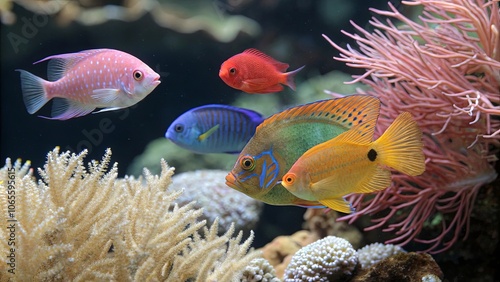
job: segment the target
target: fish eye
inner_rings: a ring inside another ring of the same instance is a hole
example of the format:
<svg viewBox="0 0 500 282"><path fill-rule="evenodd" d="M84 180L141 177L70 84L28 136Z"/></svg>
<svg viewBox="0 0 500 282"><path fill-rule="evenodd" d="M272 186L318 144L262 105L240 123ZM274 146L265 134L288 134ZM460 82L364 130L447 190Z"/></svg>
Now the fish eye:
<svg viewBox="0 0 500 282"><path fill-rule="evenodd" d="M183 131L184 130L184 126L181 124L176 124L174 128L175 132L179 133Z"/></svg>
<svg viewBox="0 0 500 282"><path fill-rule="evenodd" d="M229 73L232 75L234 75L236 72L236 68L233 67L229 69Z"/></svg>
<svg viewBox="0 0 500 282"><path fill-rule="evenodd" d="M138 81L142 80L143 76L143 73L141 71L137 70L136 69L133 73L133 76L136 81Z"/></svg>
<svg viewBox="0 0 500 282"><path fill-rule="evenodd" d="M253 170L255 167L255 162L253 157L249 156L244 156L240 161L240 165L243 170Z"/></svg>
<svg viewBox="0 0 500 282"><path fill-rule="evenodd" d="M290 173L288 174L286 174L283 178L283 182L284 182L289 185L293 185L296 179L295 175Z"/></svg>

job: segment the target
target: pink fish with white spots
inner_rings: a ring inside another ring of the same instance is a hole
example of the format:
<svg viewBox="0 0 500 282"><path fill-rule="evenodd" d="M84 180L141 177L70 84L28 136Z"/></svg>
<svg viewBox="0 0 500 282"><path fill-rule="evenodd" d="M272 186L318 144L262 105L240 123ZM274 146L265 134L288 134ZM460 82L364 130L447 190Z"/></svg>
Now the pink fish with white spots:
<svg viewBox="0 0 500 282"><path fill-rule="evenodd" d="M55 55L47 57L33 64L48 60L48 81L23 70L18 70L21 74L21 83L23 98L27 111L31 114L35 113L46 104L49 100L53 99L52 112L51 117L44 117L48 119L64 120L89 114L97 108L102 108L99 112L116 110L131 106L142 100L160 84L160 76L147 65L136 57L121 51L110 49L94 49L74 53Z"/></svg>

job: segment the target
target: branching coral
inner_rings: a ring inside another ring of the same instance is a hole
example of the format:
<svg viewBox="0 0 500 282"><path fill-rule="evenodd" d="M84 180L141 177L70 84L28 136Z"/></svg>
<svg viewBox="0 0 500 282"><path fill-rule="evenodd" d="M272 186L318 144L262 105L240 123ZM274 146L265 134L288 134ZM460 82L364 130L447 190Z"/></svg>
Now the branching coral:
<svg viewBox="0 0 500 282"><path fill-rule="evenodd" d="M0 215L1 220L15 219L14 231L10 232L3 227L0 233L0 252L7 255L14 247L15 265L7 265L5 256L0 267L0 281L144 281L148 280L181 281L189 279L195 281L219 281L237 279L245 267L259 252L247 253L253 238L253 234L241 244L242 233L233 239L234 228L230 228L224 235L218 236L217 220L208 230L205 226L205 221L199 221L202 210L193 208L193 203L180 207L172 203L183 191L169 192L165 189L170 185L173 171L163 160L161 176L153 176L146 169L144 175L145 181L128 178L117 180L117 164L107 170L112 153L108 150L101 162L92 161L86 169L82 162L86 152L77 155L67 152L61 153L57 147L48 154L46 166L38 171L41 177L37 184L27 162L24 166L19 160L13 165L8 158L5 166L0 171L0 203L4 209ZM15 206L7 213L9 190L15 191ZM15 246L7 245L13 233ZM203 227L204 231L203 237L199 232ZM8 273L11 268L16 274ZM16 182L13 187L9 180Z"/></svg>
<svg viewBox="0 0 500 282"><path fill-rule="evenodd" d="M424 133L424 152L426 156L426 171L422 176L412 177L396 174L392 186L376 195L356 195L349 197L358 212L342 218L354 220L365 214L377 215L372 229L387 226L384 231L394 231L397 237L385 243L397 243L403 245L413 240L429 245L427 251L438 252L450 248L461 236L461 229L465 227L467 237L469 218L478 190L481 186L494 180L498 176L492 167L500 141L500 38L499 32L500 20L498 1L472 0L423 0L419 1L402 1L407 5L423 5L423 10L419 24L407 18L389 3L391 11L371 10L376 14L388 18L386 22L374 17L370 22L375 29L370 32L353 23L360 34L346 34L358 43L358 50L349 46L345 49L327 38L330 43L341 52L341 57L336 59L352 67L366 69L364 75L356 76L353 82L361 82L371 87L370 90L358 92L379 97L383 105L377 128L378 136L402 110L411 112ZM433 225L435 236L424 238L419 236L425 224ZM397 26L390 18L403 23Z"/></svg>

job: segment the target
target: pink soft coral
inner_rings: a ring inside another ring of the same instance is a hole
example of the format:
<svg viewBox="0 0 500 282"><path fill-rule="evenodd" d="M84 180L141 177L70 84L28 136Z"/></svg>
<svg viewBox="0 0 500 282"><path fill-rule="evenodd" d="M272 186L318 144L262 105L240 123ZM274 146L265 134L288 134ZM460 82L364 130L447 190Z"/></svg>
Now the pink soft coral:
<svg viewBox="0 0 500 282"><path fill-rule="evenodd" d="M344 33L357 41L359 50L349 47L344 49L325 37L342 55L337 60L346 62L348 66L366 69L365 74L355 77L354 82L359 81L370 86L370 90L363 93L379 97L383 105L377 128L379 136L402 111L410 111L424 133L424 150L426 157L426 172L417 178L395 173L391 187L375 195L353 195L349 198L358 212L340 219L353 221L365 214L375 215L374 224L367 229L386 227L382 231L395 232L396 237L387 242L403 245L413 240L428 245L427 251L435 253L449 249L461 236L461 229L465 227L465 239L468 231L469 217L479 188L498 177L492 166L496 160L495 153L500 143L500 44L499 36L500 18L498 1L472 0L452 0L444 1L423 0L419 1L402 1L406 5L422 5L424 9L420 18L421 23L417 23L405 17L389 3L391 11L371 10L376 14L402 22L399 26L388 20L384 22L376 18L369 22L376 29L371 33L353 23L360 34ZM431 218L438 219L440 231L439 235L429 238L421 238L420 231Z"/></svg>

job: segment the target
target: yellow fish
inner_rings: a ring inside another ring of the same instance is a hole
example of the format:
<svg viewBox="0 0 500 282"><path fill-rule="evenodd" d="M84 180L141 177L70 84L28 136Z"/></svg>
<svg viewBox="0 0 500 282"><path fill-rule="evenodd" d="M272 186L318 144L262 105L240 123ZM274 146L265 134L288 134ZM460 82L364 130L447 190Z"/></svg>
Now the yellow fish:
<svg viewBox="0 0 500 282"><path fill-rule="evenodd" d="M422 174L425 170L422 137L422 133L409 113L402 113L377 140L373 141L374 127L369 127L363 124L356 126L332 139L317 145L308 150L295 162L287 173L282 178L281 184L290 192L299 198L310 201L317 201L330 208L345 213L351 213L351 208L348 202L344 200L343 196L353 193L368 193L386 189L391 183L391 173L388 167L392 168L402 173L413 176Z"/></svg>

